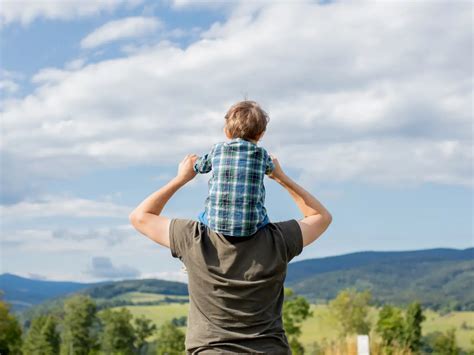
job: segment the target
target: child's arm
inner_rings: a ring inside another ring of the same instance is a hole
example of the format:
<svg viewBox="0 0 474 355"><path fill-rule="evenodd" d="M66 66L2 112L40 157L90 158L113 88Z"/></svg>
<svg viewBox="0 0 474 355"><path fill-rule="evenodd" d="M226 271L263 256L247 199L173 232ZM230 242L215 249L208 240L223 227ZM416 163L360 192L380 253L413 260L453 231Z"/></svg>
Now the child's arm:
<svg viewBox="0 0 474 355"><path fill-rule="evenodd" d="M270 175L273 171L275 168L275 166L273 162L271 157L265 149L265 173L266 175Z"/></svg>
<svg viewBox="0 0 474 355"><path fill-rule="evenodd" d="M212 169L212 158L214 149L214 145L210 152L205 154L197 159L194 165L193 166L193 170L197 173L205 174L206 173L210 172Z"/></svg>

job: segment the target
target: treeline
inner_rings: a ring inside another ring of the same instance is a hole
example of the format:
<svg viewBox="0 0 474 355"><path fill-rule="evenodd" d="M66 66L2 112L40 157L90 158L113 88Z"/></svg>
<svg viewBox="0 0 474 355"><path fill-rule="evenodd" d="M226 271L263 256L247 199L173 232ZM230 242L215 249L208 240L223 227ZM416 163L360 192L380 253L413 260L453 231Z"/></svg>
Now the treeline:
<svg viewBox="0 0 474 355"><path fill-rule="evenodd" d="M185 334L177 327L187 323L183 318L174 319L158 328L151 320L143 316L134 318L126 307L116 311L109 309L105 309L99 313L95 302L89 295L79 294L65 300L63 310L60 315L52 314L39 315L33 318L28 328L23 332L21 325L14 315L10 313L9 304L0 300L0 354L21 354L36 355L117 354L125 355L132 354L175 354L184 352ZM151 344L146 340L153 335L157 335L157 339Z"/></svg>
<svg viewBox="0 0 474 355"><path fill-rule="evenodd" d="M112 281L97 285L82 290L78 292L89 296L95 299L109 299L130 292L148 293L168 295L171 296L188 296L188 292L187 285L184 283L154 279L141 279L135 280Z"/></svg>
<svg viewBox="0 0 474 355"><path fill-rule="evenodd" d="M9 304L0 300L0 354L26 354L30 355L115 354L127 355L138 354L180 354L184 352L184 343L185 335L179 328L187 325L186 317L175 318L158 328L151 320L143 316L134 318L129 310L123 307L119 310L104 309L100 313L96 303L89 295L77 294L64 302L60 313L36 315L24 330L18 320L10 311ZM336 322L337 339L324 339L318 342L313 342L309 348L305 348L300 341L302 323L312 315L311 307L306 298L297 295L290 289L285 289L285 298L283 306L283 325L294 355L306 354L323 355L356 353L355 335L369 335L371 355L426 354L451 355L474 355L474 338L472 351L467 351L460 348L456 340L456 329L452 328L445 332L435 332L422 336L422 324L426 317L423 309L419 302L413 302L405 309L389 304L383 305L378 311L378 319L374 322L369 321L369 310L373 305L370 290L360 291L351 288L340 291L336 298L328 302L328 311ZM147 341L152 336L156 336L156 340L152 342Z"/></svg>
<svg viewBox="0 0 474 355"><path fill-rule="evenodd" d="M108 308L132 306L148 306L163 305L173 303L185 304L189 302L188 298L183 295L177 295L175 296L166 296L162 299L145 301L134 301L130 299L122 299L118 298L106 299L100 298L96 299L91 296L95 302L97 311ZM48 300L40 304L25 310L20 313L16 313L21 324L28 326L32 319L42 314L55 314L57 315L61 313L64 307L64 303L67 297L59 297L54 299ZM91 294L78 292L76 294L90 295Z"/></svg>
<svg viewBox="0 0 474 355"><path fill-rule="evenodd" d="M141 301L137 302L130 300L122 299L102 300L99 302L97 302L97 309L99 310L107 308L127 306L135 306L139 305L141 306L156 305L160 305L174 303L184 304L189 302L189 299L185 298L175 298L167 296L160 300Z"/></svg>
<svg viewBox="0 0 474 355"><path fill-rule="evenodd" d="M64 301L61 311L56 308L54 313L35 315L23 331L18 319L9 312L9 304L0 300L0 354L52 355L57 354L65 355L82 354L86 355L103 354L118 354L122 355L143 354L180 354L184 352L184 346L185 334L178 328L187 326L187 317L174 318L157 329L150 319L143 317L133 318L129 310L125 308L115 311L105 308L100 314L96 303L89 295L80 293ZM301 322L311 315L309 303L303 297L297 296L289 289L285 289L285 299L283 307L283 320L287 335L292 347L303 348L297 339L301 332ZM146 342L153 335L158 335L154 342Z"/></svg>
<svg viewBox="0 0 474 355"><path fill-rule="evenodd" d="M374 322L369 322L369 308L373 307L371 294L370 290L358 291L354 287L340 291L336 298L328 302L328 310L336 321L338 334L337 339L314 342L306 352L315 355L356 353L356 344L355 339L356 335L369 335L371 355L388 355L403 354L407 355L418 354L457 355L474 355L474 337L471 341L473 348L469 351L463 350L457 345L455 328L451 328L445 332L432 332L422 337L422 324L426 317L422 307L418 301L411 302L406 309L389 304L383 305L378 311L378 319ZM293 348L293 354L304 354L304 349Z"/></svg>

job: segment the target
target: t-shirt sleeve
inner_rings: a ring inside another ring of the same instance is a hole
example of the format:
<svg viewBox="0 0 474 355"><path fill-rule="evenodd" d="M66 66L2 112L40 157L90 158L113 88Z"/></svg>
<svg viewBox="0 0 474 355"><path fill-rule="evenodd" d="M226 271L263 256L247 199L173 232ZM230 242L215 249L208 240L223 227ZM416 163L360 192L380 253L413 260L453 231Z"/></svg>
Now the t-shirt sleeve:
<svg viewBox="0 0 474 355"><path fill-rule="evenodd" d="M169 236L170 242L170 250L173 257L181 259L185 258L190 247L193 241L195 233L197 232L197 226L198 222L194 220L189 219L173 218L170 222Z"/></svg>
<svg viewBox="0 0 474 355"><path fill-rule="evenodd" d="M303 249L303 239L301 229L296 219L292 219L285 221L276 223L280 228L282 232L283 239L286 247L287 255L287 262L291 261L295 257L301 253Z"/></svg>
<svg viewBox="0 0 474 355"><path fill-rule="evenodd" d="M264 149L265 165L265 174L267 174L267 175L272 173L275 167L271 157L267 151L265 150Z"/></svg>

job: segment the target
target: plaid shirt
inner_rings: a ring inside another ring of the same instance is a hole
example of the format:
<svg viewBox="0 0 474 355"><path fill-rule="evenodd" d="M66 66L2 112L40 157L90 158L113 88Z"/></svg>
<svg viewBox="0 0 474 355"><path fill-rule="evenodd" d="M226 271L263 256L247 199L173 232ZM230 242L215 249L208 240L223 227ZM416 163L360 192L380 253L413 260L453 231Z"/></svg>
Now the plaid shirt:
<svg viewBox="0 0 474 355"><path fill-rule="evenodd" d="M210 152L198 158L194 166L194 172L203 174L212 171L208 184L209 190L205 203L205 210L210 229L224 234L234 236L248 236L254 234L262 225L267 215L264 205L265 199L264 175L272 172L275 167L267 151L262 147L241 138L234 138L229 142L217 143L213 145Z"/></svg>

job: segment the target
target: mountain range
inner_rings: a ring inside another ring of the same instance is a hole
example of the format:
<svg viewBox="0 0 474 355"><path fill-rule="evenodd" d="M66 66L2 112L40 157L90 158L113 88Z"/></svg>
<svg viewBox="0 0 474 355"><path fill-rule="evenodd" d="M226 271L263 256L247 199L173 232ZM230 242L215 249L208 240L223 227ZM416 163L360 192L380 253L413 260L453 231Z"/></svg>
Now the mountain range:
<svg viewBox="0 0 474 355"><path fill-rule="evenodd" d="M351 287L361 290L370 289L375 304L389 303L403 305L415 300L420 301L424 306L436 309L443 308L453 310L474 310L474 248L462 249L437 248L411 251L366 251L294 262L289 264L285 285L312 302L324 303L335 297L340 290ZM179 282L151 279L143 279L86 283L63 281L49 281L24 278L10 273L0 274L0 289L6 302L10 303L14 312L20 312L34 306L48 301L61 299L78 292L89 294L92 298L107 299L129 292L154 293L173 296L187 296L187 285Z"/></svg>

